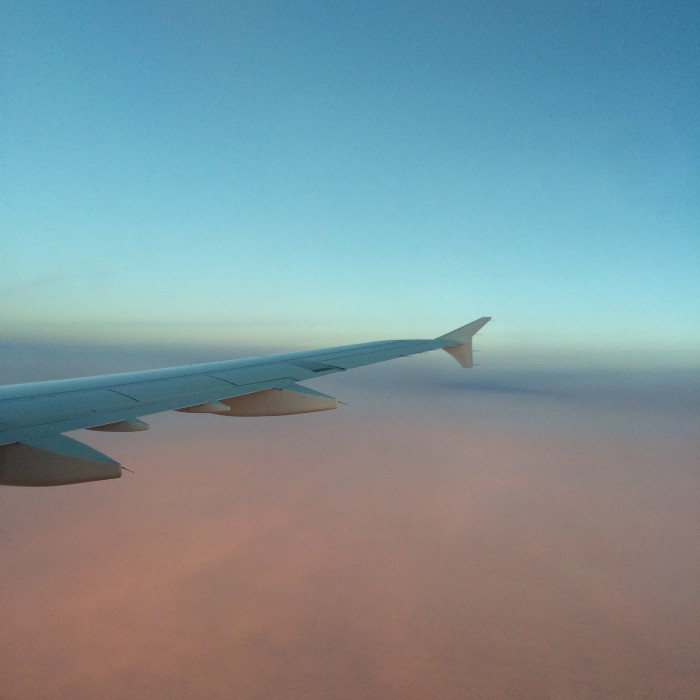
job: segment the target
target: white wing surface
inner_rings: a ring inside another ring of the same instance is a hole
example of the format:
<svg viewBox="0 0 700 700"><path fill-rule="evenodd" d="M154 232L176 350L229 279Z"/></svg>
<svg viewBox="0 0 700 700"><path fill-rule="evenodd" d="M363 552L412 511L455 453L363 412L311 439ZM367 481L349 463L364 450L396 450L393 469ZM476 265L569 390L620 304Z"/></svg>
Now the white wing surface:
<svg viewBox="0 0 700 700"><path fill-rule="evenodd" d="M61 485L121 477L121 465L93 448L62 433L83 428L105 431L127 432L147 429L143 416L171 410L193 413L209 413L222 416L269 416L328 410L337 407L336 399L303 386L299 382L367 365L438 349L445 349L464 367L472 367L472 336L491 319L484 317L435 339L383 341L164 369L16 385L0 386L0 484L32 486Z"/></svg>

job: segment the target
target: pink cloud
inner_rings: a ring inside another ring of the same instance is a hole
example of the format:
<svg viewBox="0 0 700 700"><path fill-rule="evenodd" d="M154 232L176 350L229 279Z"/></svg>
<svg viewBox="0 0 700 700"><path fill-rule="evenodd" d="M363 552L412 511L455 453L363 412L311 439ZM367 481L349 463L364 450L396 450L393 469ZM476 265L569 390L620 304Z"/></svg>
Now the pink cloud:
<svg viewBox="0 0 700 700"><path fill-rule="evenodd" d="M459 416L425 424L430 411L382 414L378 403L375 411L345 411L341 414L244 421L178 416L155 419L153 433L136 436L92 436L88 438L138 472L116 482L55 489L2 491L3 554L0 677L2 698L233 698L444 698L697 697L700 684L698 669L700 554L695 535L700 514L691 440L669 450L670 441L600 434L562 435L545 429L531 435L511 423L496 431L469 426Z"/></svg>

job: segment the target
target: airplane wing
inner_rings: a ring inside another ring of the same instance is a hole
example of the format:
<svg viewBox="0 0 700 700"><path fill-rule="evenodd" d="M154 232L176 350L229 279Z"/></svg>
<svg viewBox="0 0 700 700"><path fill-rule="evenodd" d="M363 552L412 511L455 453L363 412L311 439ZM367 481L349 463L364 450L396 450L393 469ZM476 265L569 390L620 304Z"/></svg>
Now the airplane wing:
<svg viewBox="0 0 700 700"><path fill-rule="evenodd" d="M472 336L491 319L483 317L435 339L383 341L171 368L0 387L0 484L28 486L62 485L121 477L122 468L119 463L93 448L62 433L83 428L100 431L127 432L149 429L140 418L146 415L172 410L190 413L208 413L223 416L271 416L336 409L337 399L302 386L299 382L367 365L438 349L445 349L464 367L472 367Z"/></svg>

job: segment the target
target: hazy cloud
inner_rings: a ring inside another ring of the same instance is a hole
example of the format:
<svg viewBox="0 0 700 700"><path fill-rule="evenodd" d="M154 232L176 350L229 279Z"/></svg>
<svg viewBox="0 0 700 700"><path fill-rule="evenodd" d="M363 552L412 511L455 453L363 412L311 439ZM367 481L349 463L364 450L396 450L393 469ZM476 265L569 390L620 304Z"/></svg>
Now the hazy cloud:
<svg viewBox="0 0 700 700"><path fill-rule="evenodd" d="M351 406L333 413L264 420L175 415L155 417L150 434L81 436L137 471L116 482L51 489L3 489L0 493L3 530L0 676L3 698L248 698L547 698L695 697L699 694L700 582L698 440L690 422L662 421L655 414L610 408L597 422L586 403L519 392L456 393L444 388L411 395L410 371L402 368L409 388L363 385L363 372L324 381L352 396Z"/></svg>

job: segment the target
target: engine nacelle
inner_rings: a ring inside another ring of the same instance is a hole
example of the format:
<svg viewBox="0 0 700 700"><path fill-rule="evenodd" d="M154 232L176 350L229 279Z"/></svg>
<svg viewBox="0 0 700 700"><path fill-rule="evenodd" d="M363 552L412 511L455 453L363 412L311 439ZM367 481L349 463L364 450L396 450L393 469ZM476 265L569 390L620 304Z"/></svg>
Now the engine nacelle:
<svg viewBox="0 0 700 700"><path fill-rule="evenodd" d="M0 446L0 484L20 486L50 486L63 485L117 478L121 477L121 465L106 455L85 444L62 435L55 435L43 438L31 439L31 443L16 443Z"/></svg>

